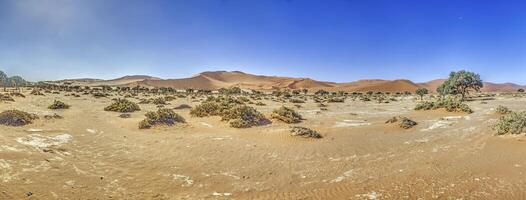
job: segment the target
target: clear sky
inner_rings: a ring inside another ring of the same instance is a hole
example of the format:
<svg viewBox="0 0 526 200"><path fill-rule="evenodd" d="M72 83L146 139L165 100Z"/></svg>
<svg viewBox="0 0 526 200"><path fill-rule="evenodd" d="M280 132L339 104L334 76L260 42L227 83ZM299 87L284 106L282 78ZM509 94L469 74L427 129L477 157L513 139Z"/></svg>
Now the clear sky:
<svg viewBox="0 0 526 200"><path fill-rule="evenodd" d="M187 77L206 70L237 70L258 74L309 77L320 80L344 82L360 79L409 79L417 82L446 77L451 70L467 69L477 72L486 80L496 82L513 82L526 84L526 1L444 0L316 0L82 0L0 0L0 69L11 75L21 75L31 80L42 80L85 77L114 78L124 75L145 74L168 78Z"/></svg>

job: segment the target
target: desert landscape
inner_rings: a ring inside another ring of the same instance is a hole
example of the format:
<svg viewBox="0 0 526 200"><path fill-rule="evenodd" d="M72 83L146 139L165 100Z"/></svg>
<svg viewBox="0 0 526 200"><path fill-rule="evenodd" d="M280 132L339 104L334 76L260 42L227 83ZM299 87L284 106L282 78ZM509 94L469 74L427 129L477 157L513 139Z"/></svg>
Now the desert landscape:
<svg viewBox="0 0 526 200"><path fill-rule="evenodd" d="M520 86L513 92L506 86L492 84L481 92L472 91L463 102L445 103L441 108L436 102L448 100L432 90L423 93L415 91L430 84L417 84L407 81L366 80L349 83L318 82L312 79L256 76L240 72L203 72L193 78L168 80L145 76L129 76L112 80L83 79L40 82L36 83L13 81L1 92L0 111L0 199L301 199L525 199L526 149L523 132L525 117L517 111L525 110L526 96ZM505 121L508 116L519 113L520 117ZM508 121L504 128L494 128ZM426 107L427 103L435 103L433 107Z"/></svg>

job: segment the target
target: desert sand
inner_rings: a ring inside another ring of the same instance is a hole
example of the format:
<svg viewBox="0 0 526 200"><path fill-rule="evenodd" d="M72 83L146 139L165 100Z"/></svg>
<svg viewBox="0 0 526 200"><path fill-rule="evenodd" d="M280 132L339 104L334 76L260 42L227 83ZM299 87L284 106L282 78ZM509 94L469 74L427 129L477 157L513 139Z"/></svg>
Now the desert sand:
<svg viewBox="0 0 526 200"><path fill-rule="evenodd" d="M279 122L251 128L239 129L230 127L218 117L191 117L187 108L174 110L186 119L186 124L141 130L137 126L146 112L158 109L152 104L140 104L142 110L131 113L131 118L118 118L119 113L103 111L116 96L96 98L88 94L77 97L47 93L43 96L29 95L30 90L24 89L25 98L15 97L15 102L0 102L0 111L15 109L37 114L41 118L28 125L18 127L0 126L0 199L272 199L526 199L526 142L523 136L494 136L491 126L498 118L493 109L502 104L513 110L525 110L526 99L501 95L483 105L480 100L468 102L474 113L466 114L442 111L413 111L414 106L419 100L414 96L403 96L390 103L380 103L347 100L343 103L329 103L326 110L321 110L311 98L297 110L306 119L298 125L318 130L324 138L312 139L291 136L289 132L291 125ZM419 124L410 129L402 129L384 122L391 117L400 115L412 118ZM262 100L267 105L254 107L266 115L283 104L294 108L294 104ZM167 109L183 104L198 105L197 99L186 97L170 101ZM56 98L67 103L72 107L64 110L51 110L47 108ZM45 119L41 116L57 113L64 119ZM137 98L129 98L137 103ZM145 98L142 93L138 98Z"/></svg>

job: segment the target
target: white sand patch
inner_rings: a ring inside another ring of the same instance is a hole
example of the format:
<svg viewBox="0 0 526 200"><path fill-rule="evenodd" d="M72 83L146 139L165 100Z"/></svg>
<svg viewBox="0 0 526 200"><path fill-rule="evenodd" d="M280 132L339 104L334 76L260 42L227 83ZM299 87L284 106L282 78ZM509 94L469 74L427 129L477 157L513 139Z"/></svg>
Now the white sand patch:
<svg viewBox="0 0 526 200"><path fill-rule="evenodd" d="M210 139L215 140L232 140L232 137L229 135L228 135L224 137L213 137Z"/></svg>
<svg viewBox="0 0 526 200"><path fill-rule="evenodd" d="M339 176L334 179L329 182L331 183L335 183L340 182L347 178L348 177L352 176L354 173L352 168L351 170L344 172L342 176Z"/></svg>
<svg viewBox="0 0 526 200"><path fill-rule="evenodd" d="M229 193L223 193L213 192L212 195L215 196L230 196L233 194Z"/></svg>
<svg viewBox="0 0 526 200"><path fill-rule="evenodd" d="M231 177L237 180L241 179L240 177L236 175L232 172L220 172L220 174L226 176Z"/></svg>
<svg viewBox="0 0 526 200"><path fill-rule="evenodd" d="M96 130L92 129L87 129L85 130L89 133L95 134L98 132Z"/></svg>
<svg viewBox="0 0 526 200"><path fill-rule="evenodd" d="M182 186L184 187L188 187L193 185L194 181L188 176L176 174L172 174L174 180L183 181L183 182Z"/></svg>
<svg viewBox="0 0 526 200"><path fill-rule="evenodd" d="M432 125L427 128L421 129L421 131L429 131L439 128L444 128L449 126L455 122L444 120L439 120L435 122Z"/></svg>
<svg viewBox="0 0 526 200"><path fill-rule="evenodd" d="M201 125L211 128L215 126L209 124L205 122L200 122Z"/></svg>
<svg viewBox="0 0 526 200"><path fill-rule="evenodd" d="M370 125L372 124L364 120L342 120L344 121L336 122L336 125L333 127L354 127L361 126Z"/></svg>
<svg viewBox="0 0 526 200"><path fill-rule="evenodd" d="M30 146L37 148L46 148L52 146L58 146L65 143L69 142L72 138L72 136L68 134L62 134L51 137L41 136L43 135L37 134L31 134L26 137L22 138L17 138L16 140L18 143Z"/></svg>
<svg viewBox="0 0 526 200"><path fill-rule="evenodd" d="M43 132L43 129L38 129L32 128L25 131L29 132Z"/></svg>

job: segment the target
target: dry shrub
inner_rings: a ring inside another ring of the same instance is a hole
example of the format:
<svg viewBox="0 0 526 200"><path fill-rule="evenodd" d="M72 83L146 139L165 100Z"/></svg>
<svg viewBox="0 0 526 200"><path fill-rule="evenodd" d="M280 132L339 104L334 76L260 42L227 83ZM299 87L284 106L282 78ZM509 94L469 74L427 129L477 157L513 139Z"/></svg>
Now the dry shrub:
<svg viewBox="0 0 526 200"><path fill-rule="evenodd" d="M69 105L68 105L61 101L57 100L55 100L54 103L47 107L50 109L67 109L71 106Z"/></svg>
<svg viewBox="0 0 526 200"><path fill-rule="evenodd" d="M178 114L173 111L173 110L165 108L161 108L154 112L148 112L145 114L146 118L139 123L139 128L142 129L147 129L157 125L166 125L171 126L176 124L177 123L185 123L185 119Z"/></svg>
<svg viewBox="0 0 526 200"><path fill-rule="evenodd" d="M17 110L7 110L0 113L0 124L10 126L21 126L32 123L33 120L38 118L36 115L30 114L26 112Z"/></svg>
<svg viewBox="0 0 526 200"><path fill-rule="evenodd" d="M291 132L290 130L292 136L299 136L307 138L322 138L321 134L320 134L316 131L305 127L295 126L296 127L292 127Z"/></svg>
<svg viewBox="0 0 526 200"><path fill-rule="evenodd" d="M114 101L111 105L107 106L104 110L106 111L123 112L130 112L139 111L140 109L140 108L137 104L126 99L120 99L121 98L114 100Z"/></svg>
<svg viewBox="0 0 526 200"><path fill-rule="evenodd" d="M40 89L34 89L29 93L32 95L38 95L43 96L44 95L41 91Z"/></svg>
<svg viewBox="0 0 526 200"><path fill-rule="evenodd" d="M186 104L182 104L180 105L175 107L174 109L191 109L192 107L190 105Z"/></svg>
<svg viewBox="0 0 526 200"><path fill-rule="evenodd" d="M10 96L17 97L25 98L25 95L21 94L23 93L17 92L12 92L11 91Z"/></svg>
<svg viewBox="0 0 526 200"><path fill-rule="evenodd" d="M271 118L276 119L283 122L288 123L298 123L302 121L303 119L301 115L294 110L290 108L283 106L278 109L276 109L272 112L271 117Z"/></svg>
<svg viewBox="0 0 526 200"><path fill-rule="evenodd" d="M156 105L165 105L167 104L164 98L162 97L158 97L160 98L156 98L152 100L152 103Z"/></svg>
<svg viewBox="0 0 526 200"><path fill-rule="evenodd" d="M12 97L8 95L0 94L0 101L10 101L14 102L15 101Z"/></svg>
<svg viewBox="0 0 526 200"><path fill-rule="evenodd" d="M393 117L385 122L386 123L396 123L402 128L407 129L411 128L417 124L418 123L406 117L400 116L398 117Z"/></svg>

